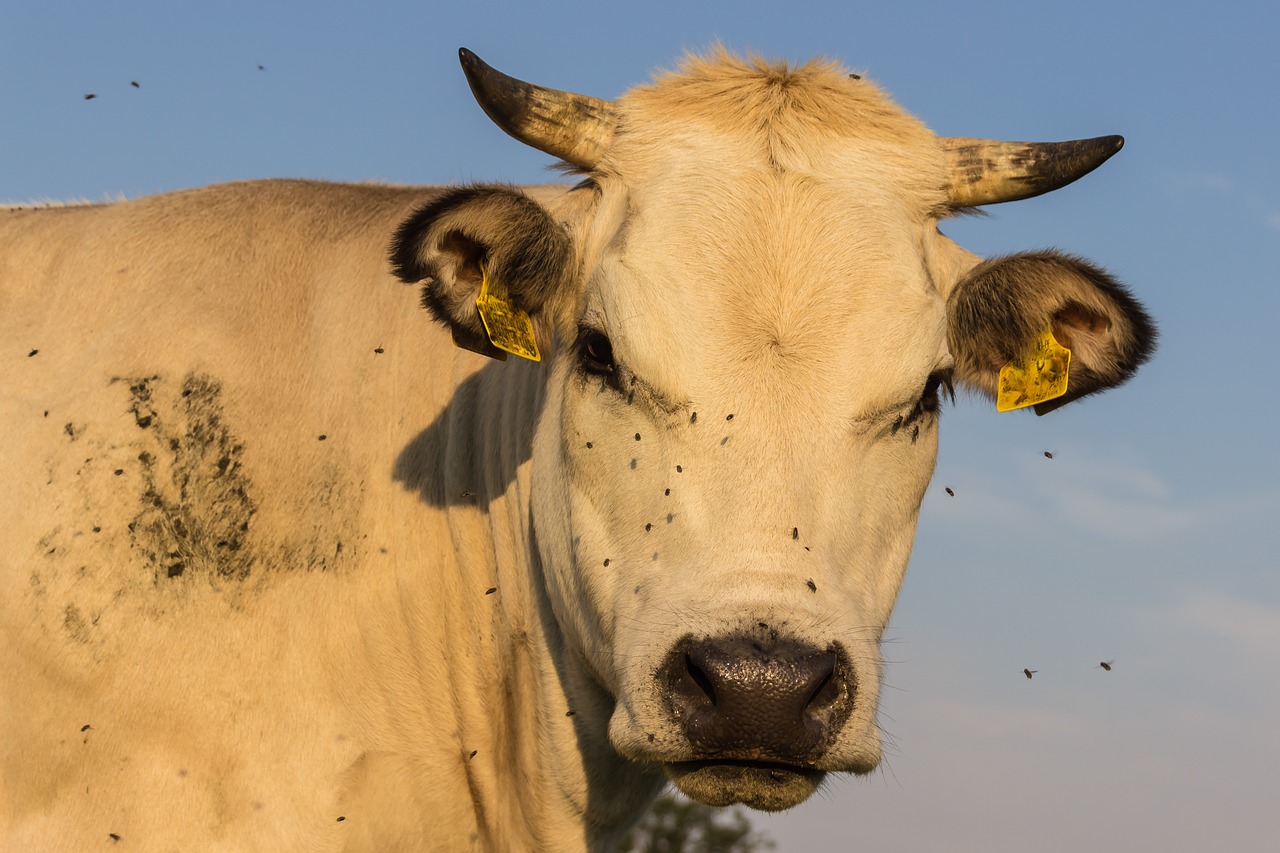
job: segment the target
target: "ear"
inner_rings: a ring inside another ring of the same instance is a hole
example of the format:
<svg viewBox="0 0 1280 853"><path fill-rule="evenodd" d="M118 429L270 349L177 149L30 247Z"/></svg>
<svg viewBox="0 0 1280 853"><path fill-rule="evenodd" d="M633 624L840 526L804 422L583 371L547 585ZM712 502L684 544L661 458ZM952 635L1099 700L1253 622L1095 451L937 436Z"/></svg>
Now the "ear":
<svg viewBox="0 0 1280 853"><path fill-rule="evenodd" d="M1153 354L1157 334L1153 321L1128 291L1105 271L1081 259L1054 251L1021 254L988 260L973 267L955 286L948 298L949 346L956 362L955 379L996 397L1000 368L1024 354L1047 328L1062 345L1071 350L1068 390L1065 396L1035 406L1039 415L1078 398L1116 386L1127 380Z"/></svg>
<svg viewBox="0 0 1280 853"><path fill-rule="evenodd" d="M482 280L481 263L485 264L489 277L502 282L515 306L529 313L542 334L549 334L553 324L540 321L540 314L565 290L571 264L571 243L567 232L536 202L515 188L491 185L478 185L449 190L416 212L400 226L392 244L390 258L394 274L406 283L422 283L422 302L437 320L450 327L457 344L489 356L504 357L489 341L475 304Z"/></svg>

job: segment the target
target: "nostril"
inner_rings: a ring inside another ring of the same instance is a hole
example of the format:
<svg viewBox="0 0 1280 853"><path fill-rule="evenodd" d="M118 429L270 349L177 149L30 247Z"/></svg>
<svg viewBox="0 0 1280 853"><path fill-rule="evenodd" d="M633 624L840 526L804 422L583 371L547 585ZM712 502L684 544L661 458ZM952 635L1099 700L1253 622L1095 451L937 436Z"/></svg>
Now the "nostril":
<svg viewBox="0 0 1280 853"><path fill-rule="evenodd" d="M826 671L805 704L805 710L810 713L822 711L835 703L840 699L843 692L839 680L835 678L836 662L835 655L831 654L826 667Z"/></svg>
<svg viewBox="0 0 1280 853"><path fill-rule="evenodd" d="M709 701L711 706L716 706L716 692L712 681L702 669L695 663L690 655L686 653L685 658L686 668L693 682Z"/></svg>

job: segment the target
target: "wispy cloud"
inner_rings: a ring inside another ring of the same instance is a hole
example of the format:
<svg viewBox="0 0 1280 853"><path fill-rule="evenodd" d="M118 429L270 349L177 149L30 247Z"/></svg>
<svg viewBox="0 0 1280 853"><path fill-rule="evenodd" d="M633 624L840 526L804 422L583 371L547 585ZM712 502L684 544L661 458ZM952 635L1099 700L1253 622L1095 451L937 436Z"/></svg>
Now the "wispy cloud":
<svg viewBox="0 0 1280 853"><path fill-rule="evenodd" d="M1253 664L1260 658L1274 663L1280 656L1280 605L1241 598L1211 590L1189 590L1181 594L1168 608L1148 614L1148 621L1175 632L1196 634L1205 639L1215 640L1228 646L1223 651L1238 658L1250 658L1246 663Z"/></svg>
<svg viewBox="0 0 1280 853"><path fill-rule="evenodd" d="M1036 495L1053 507L1060 518L1076 528L1131 541L1162 537L1198 524L1205 518L1205 507L1182 504L1173 499L1174 490L1156 473L1131 464L1095 461L1076 458L1070 464L1055 466L1051 477L1043 465L1033 468L1029 462L1021 466Z"/></svg>
<svg viewBox="0 0 1280 853"><path fill-rule="evenodd" d="M1105 461L1082 458L1074 452L1069 462L1056 468L1057 476L1053 488L1087 489L1097 492L1115 492L1146 500L1166 500L1175 492L1157 472L1129 463L1113 460ZM1030 477L1045 472L1045 467L1038 459L1033 461L1023 460L1019 464L1023 472ZM1037 477L1038 482L1043 486L1049 482L1045 477Z"/></svg>
<svg viewBox="0 0 1280 853"><path fill-rule="evenodd" d="M1190 730L1217 730L1227 726L1254 733L1269 732L1280 709L1280 682L1273 676L1280 661L1280 601L1254 587L1249 597L1211 589L1203 586L1181 588L1161 604L1145 607L1134 614L1135 637L1142 640L1133 650L1134 667L1141 667L1148 679L1147 686L1167 701L1170 719ZM1271 754L1280 754L1280 742L1272 742ZM1240 745L1256 753L1257 746Z"/></svg>
<svg viewBox="0 0 1280 853"><path fill-rule="evenodd" d="M931 701L919 700L920 706L913 715L922 723L941 736L960 733L966 738L979 738L995 742L1012 740L1027 741L1040 737L1071 738L1086 738L1090 731L1086 718L1075 710L1025 707L1013 707L993 701L978 699L938 698Z"/></svg>
<svg viewBox="0 0 1280 853"><path fill-rule="evenodd" d="M1170 184L1177 190L1195 192L1211 192L1221 194L1232 193L1236 188L1235 183L1226 175L1219 173L1191 171L1170 176Z"/></svg>
<svg viewBox="0 0 1280 853"><path fill-rule="evenodd" d="M1266 226L1280 231L1280 212L1275 211L1262 195L1222 173L1190 171L1167 176L1167 185L1178 195L1215 196L1244 206L1244 209L1258 215Z"/></svg>
<svg viewBox="0 0 1280 853"><path fill-rule="evenodd" d="M1177 488L1153 470L1126 462L1091 460L1072 453L1069 460L1060 458L1048 466L1040 459L1025 461L1004 475L974 470L952 471L964 485L963 500L933 500L932 508L944 517L986 534L994 518L1010 534L1057 528L1129 542L1169 545L1193 536L1203 537L1215 530L1239 529L1280 515L1280 489L1255 493L1208 493Z"/></svg>

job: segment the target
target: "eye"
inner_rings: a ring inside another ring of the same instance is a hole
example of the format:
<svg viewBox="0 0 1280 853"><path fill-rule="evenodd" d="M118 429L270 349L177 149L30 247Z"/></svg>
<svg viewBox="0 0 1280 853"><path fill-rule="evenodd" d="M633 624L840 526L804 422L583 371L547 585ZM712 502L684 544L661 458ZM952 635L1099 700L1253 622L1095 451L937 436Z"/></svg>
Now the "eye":
<svg viewBox="0 0 1280 853"><path fill-rule="evenodd" d="M578 345L580 365L585 372L595 375L606 376L612 374L615 370L614 358L611 343L606 335L596 330L584 329L580 332Z"/></svg>

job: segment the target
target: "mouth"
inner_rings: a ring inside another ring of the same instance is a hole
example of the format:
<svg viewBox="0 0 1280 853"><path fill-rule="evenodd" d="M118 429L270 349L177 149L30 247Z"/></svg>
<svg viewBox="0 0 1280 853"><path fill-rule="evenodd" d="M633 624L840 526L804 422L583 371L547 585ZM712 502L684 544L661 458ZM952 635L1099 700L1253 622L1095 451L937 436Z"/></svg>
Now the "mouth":
<svg viewBox="0 0 1280 853"><path fill-rule="evenodd" d="M751 808L767 811L780 811L800 804L817 789L826 775L825 771L783 763L742 760L703 760L665 763L663 768L670 781L685 795L704 804L718 807L741 803Z"/></svg>

